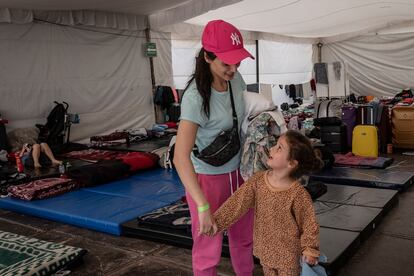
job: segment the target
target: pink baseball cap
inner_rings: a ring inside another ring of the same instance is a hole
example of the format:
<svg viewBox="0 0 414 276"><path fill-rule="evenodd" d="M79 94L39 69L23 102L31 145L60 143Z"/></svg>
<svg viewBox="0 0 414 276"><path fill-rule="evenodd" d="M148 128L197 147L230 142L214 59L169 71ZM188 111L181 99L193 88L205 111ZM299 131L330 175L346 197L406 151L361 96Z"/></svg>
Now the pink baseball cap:
<svg viewBox="0 0 414 276"><path fill-rule="evenodd" d="M220 60L227 64L231 65L236 64L240 62L244 59L249 57L255 59L244 47L242 35L238 29L229 23L222 20L214 20L209 22L208 22L204 29L202 36L202 45L204 49L215 54Z"/></svg>

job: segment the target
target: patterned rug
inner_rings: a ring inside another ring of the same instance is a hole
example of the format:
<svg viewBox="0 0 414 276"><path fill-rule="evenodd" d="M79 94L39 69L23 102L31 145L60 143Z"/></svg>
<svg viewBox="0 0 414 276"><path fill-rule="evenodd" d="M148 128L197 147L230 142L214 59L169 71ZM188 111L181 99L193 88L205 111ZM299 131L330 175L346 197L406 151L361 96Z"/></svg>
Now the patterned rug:
<svg viewBox="0 0 414 276"><path fill-rule="evenodd" d="M49 242L8 232L0 231L0 275L4 276L9 275L30 275L37 276L50 275L76 261L80 259L87 251L83 249L69 246L62 244Z"/></svg>

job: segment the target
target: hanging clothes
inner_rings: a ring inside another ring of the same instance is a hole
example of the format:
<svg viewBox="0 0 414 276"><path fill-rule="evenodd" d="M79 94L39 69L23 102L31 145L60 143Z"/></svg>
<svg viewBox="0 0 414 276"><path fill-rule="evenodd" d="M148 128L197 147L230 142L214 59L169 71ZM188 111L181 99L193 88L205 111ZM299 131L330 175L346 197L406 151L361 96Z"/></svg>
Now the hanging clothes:
<svg viewBox="0 0 414 276"><path fill-rule="evenodd" d="M312 91L316 91L316 84L315 79L311 79L310 81L311 89Z"/></svg>
<svg viewBox="0 0 414 276"><path fill-rule="evenodd" d="M312 94L311 83L309 82L302 84L303 90L303 97L304 99L308 99L310 98Z"/></svg>
<svg viewBox="0 0 414 276"><path fill-rule="evenodd" d="M173 104L175 102L175 98L172 90L171 87L167 86L159 86L156 88L156 92L154 98L154 102L156 105L160 105L162 109L168 109L172 103Z"/></svg>
<svg viewBox="0 0 414 276"><path fill-rule="evenodd" d="M174 87L170 88L172 89L172 92L174 97L174 101L175 103L179 103L179 95L177 91Z"/></svg>
<svg viewBox="0 0 414 276"><path fill-rule="evenodd" d="M289 97L293 99L296 99L297 96L296 91L296 86L294 84L290 84L289 87Z"/></svg>
<svg viewBox="0 0 414 276"><path fill-rule="evenodd" d="M303 85L301 84L297 84L296 86L295 84L296 93L296 97L301 98L303 98Z"/></svg>
<svg viewBox="0 0 414 276"><path fill-rule="evenodd" d="M289 86L290 85L285 85L284 88L287 96L289 96L290 95Z"/></svg>
<svg viewBox="0 0 414 276"><path fill-rule="evenodd" d="M316 83L324 84L328 84L328 80L327 65L326 63L315 63L314 66L315 75Z"/></svg>
<svg viewBox="0 0 414 276"><path fill-rule="evenodd" d="M342 79L341 78L341 69L342 65L341 62L337 61L335 62L333 62L333 70L335 75L335 79L338 80Z"/></svg>
<svg viewBox="0 0 414 276"><path fill-rule="evenodd" d="M266 153L272 146L276 145L277 139L278 136L287 131L286 125L284 120L283 115L280 111L267 111L261 113L252 119L249 124L247 129L246 138L244 143L240 168L240 172L244 180L246 180L256 172L268 169L266 164L267 164L268 155Z"/></svg>

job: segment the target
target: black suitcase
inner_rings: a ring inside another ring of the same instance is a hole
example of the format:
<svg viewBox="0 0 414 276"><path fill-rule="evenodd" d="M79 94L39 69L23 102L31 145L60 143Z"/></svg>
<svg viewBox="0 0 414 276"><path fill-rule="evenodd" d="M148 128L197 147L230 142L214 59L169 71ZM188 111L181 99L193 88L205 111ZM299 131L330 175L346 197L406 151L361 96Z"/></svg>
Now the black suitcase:
<svg viewBox="0 0 414 276"><path fill-rule="evenodd" d="M180 104L178 103L173 103L168 109L167 113L168 117L167 120L171 122L178 122L180 117Z"/></svg>
<svg viewBox="0 0 414 276"><path fill-rule="evenodd" d="M346 125L342 124L343 125L335 126L325 126L321 127L321 142L327 146L334 152L346 152L347 150L347 129Z"/></svg>
<svg viewBox="0 0 414 276"><path fill-rule="evenodd" d="M357 125L375 125L376 120L374 112L374 107L371 105L359 105L357 111Z"/></svg>
<svg viewBox="0 0 414 276"><path fill-rule="evenodd" d="M2 120L0 117L0 150L4 150L8 151L9 149L6 130L5 128L5 124L8 122L6 120Z"/></svg>

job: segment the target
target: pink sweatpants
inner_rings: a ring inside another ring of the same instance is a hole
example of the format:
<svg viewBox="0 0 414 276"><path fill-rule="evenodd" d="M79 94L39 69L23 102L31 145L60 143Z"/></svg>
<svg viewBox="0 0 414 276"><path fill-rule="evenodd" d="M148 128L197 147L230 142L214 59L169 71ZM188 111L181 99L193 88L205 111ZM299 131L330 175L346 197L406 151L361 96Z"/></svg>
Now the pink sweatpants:
<svg viewBox="0 0 414 276"><path fill-rule="evenodd" d="M223 237L221 233L213 237L198 234L199 225L197 207L191 196L187 192L187 196L192 222L192 231L193 243L192 256L193 272L195 276L213 276L217 275L216 268L221 259L222 241ZM251 210L241 218L241 219L228 229L229 245L232 265L237 276L251 276L254 268L252 253L253 225L253 211ZM210 205L210 209L212 214L235 190L244 182L238 170L230 173L215 175L198 174L198 181Z"/></svg>

